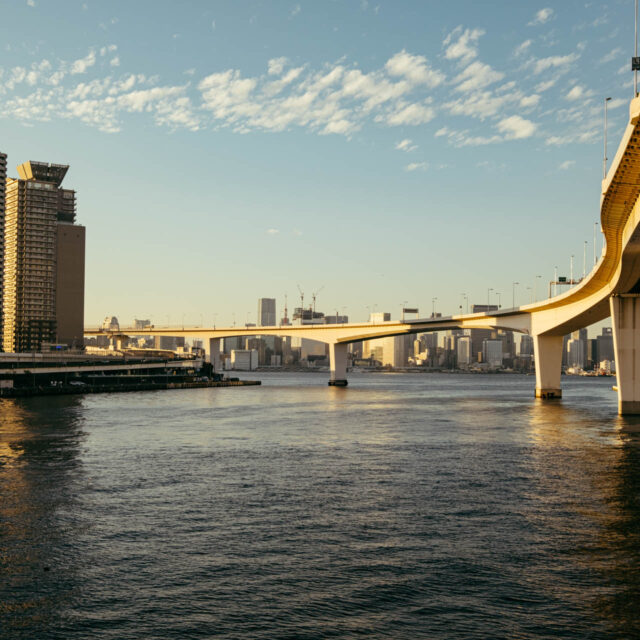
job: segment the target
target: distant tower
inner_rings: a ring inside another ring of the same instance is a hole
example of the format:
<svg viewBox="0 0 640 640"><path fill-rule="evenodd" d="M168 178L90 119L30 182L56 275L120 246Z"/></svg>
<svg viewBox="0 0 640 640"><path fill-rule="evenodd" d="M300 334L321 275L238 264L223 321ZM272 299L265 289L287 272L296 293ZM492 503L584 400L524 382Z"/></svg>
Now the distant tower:
<svg viewBox="0 0 640 640"><path fill-rule="evenodd" d="M262 298L258 302L258 309L257 322L258 326L276 326L276 299Z"/></svg>
<svg viewBox="0 0 640 640"><path fill-rule="evenodd" d="M54 343L82 347L84 327L84 290L85 228L74 224L76 214L75 191L61 188L61 184L69 166L30 161L17 167L19 179L7 178L6 185L4 279L5 287L3 303L4 321L2 338L4 350L8 352L38 351L44 343Z"/></svg>
<svg viewBox="0 0 640 640"><path fill-rule="evenodd" d="M4 254L4 235L5 213L5 198L6 176L6 171L7 155L0 151L0 351L2 351L3 314L3 276Z"/></svg>

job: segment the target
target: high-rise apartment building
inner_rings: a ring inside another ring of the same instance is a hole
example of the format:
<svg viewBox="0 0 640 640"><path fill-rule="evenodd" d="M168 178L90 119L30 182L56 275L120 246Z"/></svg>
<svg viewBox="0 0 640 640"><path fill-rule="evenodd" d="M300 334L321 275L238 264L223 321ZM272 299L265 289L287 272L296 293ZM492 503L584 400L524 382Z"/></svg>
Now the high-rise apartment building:
<svg viewBox="0 0 640 640"><path fill-rule="evenodd" d="M262 298L258 302L258 311L257 322L258 326L276 326L276 299Z"/></svg>
<svg viewBox="0 0 640 640"><path fill-rule="evenodd" d="M5 210L5 197L6 175L7 155L0 151L0 352L2 349L2 345L3 315L2 311L3 299L3 275L4 253L4 232Z"/></svg>
<svg viewBox="0 0 640 640"><path fill-rule="evenodd" d="M74 224L76 214L75 191L60 187L69 166L30 161L17 167L19 178L6 180L6 209L5 214L3 328L2 339L4 351L19 352L40 350L45 342L80 347L83 342L84 320L84 283L85 227Z"/></svg>

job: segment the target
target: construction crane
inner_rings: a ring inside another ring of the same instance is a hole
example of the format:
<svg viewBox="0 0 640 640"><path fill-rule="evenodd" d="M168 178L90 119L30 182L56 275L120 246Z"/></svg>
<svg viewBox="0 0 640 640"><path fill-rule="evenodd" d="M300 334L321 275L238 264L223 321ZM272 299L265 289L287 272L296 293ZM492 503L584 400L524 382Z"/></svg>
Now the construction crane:
<svg viewBox="0 0 640 640"><path fill-rule="evenodd" d="M319 293L324 289L324 284L320 289L312 294L312 310L313 314L315 314L316 308L316 298Z"/></svg>
<svg viewBox="0 0 640 640"><path fill-rule="evenodd" d="M301 307L301 313L304 309L304 293L301 288L299 284L297 286L299 293L300 291Z"/></svg>

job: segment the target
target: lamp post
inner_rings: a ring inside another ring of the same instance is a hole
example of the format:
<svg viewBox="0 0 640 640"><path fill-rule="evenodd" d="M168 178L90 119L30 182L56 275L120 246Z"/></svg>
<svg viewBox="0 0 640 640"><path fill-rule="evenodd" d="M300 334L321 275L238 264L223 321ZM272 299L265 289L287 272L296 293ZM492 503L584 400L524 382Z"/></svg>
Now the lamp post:
<svg viewBox="0 0 640 640"><path fill-rule="evenodd" d="M539 278L541 279L542 276L540 275L536 275L534 281L534 298L536 302L537 300L537 283Z"/></svg>
<svg viewBox="0 0 640 640"><path fill-rule="evenodd" d="M608 103L611 99L611 97L604 98L604 143L603 166L603 180L605 180L607 175L607 107Z"/></svg>
<svg viewBox="0 0 640 640"><path fill-rule="evenodd" d="M490 292L493 291L493 288L488 288L487 293L487 307L491 306L490 305Z"/></svg>
<svg viewBox="0 0 640 640"><path fill-rule="evenodd" d="M586 255L587 245L587 241L584 241L583 260L583 274L582 278L584 279L586 276Z"/></svg>
<svg viewBox="0 0 640 640"><path fill-rule="evenodd" d="M519 286L519 282L515 282L515 280L512 284L512 308L515 308L515 289L518 284Z"/></svg>
<svg viewBox="0 0 640 640"><path fill-rule="evenodd" d="M404 322L405 307L408 303L408 301L403 301L401 304L401 321Z"/></svg>
<svg viewBox="0 0 640 640"><path fill-rule="evenodd" d="M436 308L435 304L438 299L439 298L435 297L433 298L432 299L432 318L435 318L435 308Z"/></svg>
<svg viewBox="0 0 640 640"><path fill-rule="evenodd" d="M497 303L498 308L501 308L501 292L496 292L497 301L498 305Z"/></svg>
<svg viewBox="0 0 640 640"><path fill-rule="evenodd" d="M559 267L555 266L554 271L554 298L557 294L557 290L558 272L558 268Z"/></svg>
<svg viewBox="0 0 640 640"><path fill-rule="evenodd" d="M573 286L573 269L574 259L574 255L572 254L570 258L570 285Z"/></svg>
<svg viewBox="0 0 640 640"><path fill-rule="evenodd" d="M597 220L594 224L593 241L593 247L594 267L596 264L597 259L596 254L596 232L598 225L598 224Z"/></svg>
<svg viewBox="0 0 640 640"><path fill-rule="evenodd" d="M461 295L463 300L466 302L466 311L467 315L469 313L468 302L468 296L466 293L462 293Z"/></svg>
<svg viewBox="0 0 640 640"><path fill-rule="evenodd" d="M527 291L529 291L530 303L534 302L533 301L533 295L532 288L530 287L526 287Z"/></svg>

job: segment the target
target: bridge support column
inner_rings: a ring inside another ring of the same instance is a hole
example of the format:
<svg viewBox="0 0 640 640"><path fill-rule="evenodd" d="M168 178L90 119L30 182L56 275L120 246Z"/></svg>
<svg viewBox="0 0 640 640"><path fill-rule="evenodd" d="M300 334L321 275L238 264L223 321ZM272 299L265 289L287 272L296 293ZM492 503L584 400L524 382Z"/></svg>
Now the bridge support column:
<svg viewBox="0 0 640 640"><path fill-rule="evenodd" d="M533 335L536 376L536 382L535 397L545 399L562 398L561 381L562 361L563 336Z"/></svg>
<svg viewBox="0 0 640 640"><path fill-rule="evenodd" d="M617 383L618 403L618 414L623 415L635 415L640 414L640 297L636 295L614 295L610 299Z"/></svg>
<svg viewBox="0 0 640 640"><path fill-rule="evenodd" d="M221 338L209 338L208 343L209 343L208 347L208 358L210 362L213 366L213 371L217 373L222 371L220 353L220 348ZM206 338L205 343L206 345Z"/></svg>
<svg viewBox="0 0 640 640"><path fill-rule="evenodd" d="M334 343L329 345L330 353L330 375L329 386L347 386L348 382L346 377L347 363L347 344L343 343Z"/></svg>

